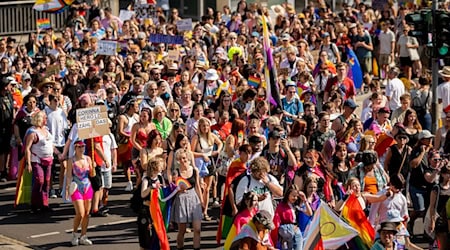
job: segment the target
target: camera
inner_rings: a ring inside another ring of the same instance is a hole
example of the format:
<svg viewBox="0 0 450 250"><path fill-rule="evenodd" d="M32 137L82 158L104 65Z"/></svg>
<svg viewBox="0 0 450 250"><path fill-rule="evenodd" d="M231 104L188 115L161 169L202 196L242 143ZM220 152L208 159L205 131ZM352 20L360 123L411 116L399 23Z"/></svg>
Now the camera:
<svg viewBox="0 0 450 250"><path fill-rule="evenodd" d="M284 140L285 139L287 139L287 134L285 133L281 133L280 136L280 138Z"/></svg>

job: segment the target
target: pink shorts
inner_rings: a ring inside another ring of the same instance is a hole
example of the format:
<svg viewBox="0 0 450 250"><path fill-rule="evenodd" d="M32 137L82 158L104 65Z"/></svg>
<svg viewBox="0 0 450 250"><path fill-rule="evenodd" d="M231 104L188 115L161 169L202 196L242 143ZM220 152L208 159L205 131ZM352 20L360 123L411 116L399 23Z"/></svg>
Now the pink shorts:
<svg viewBox="0 0 450 250"><path fill-rule="evenodd" d="M93 190L91 186L89 186L88 190L83 195L78 189L71 195L71 199L72 201L79 200L91 200L93 197Z"/></svg>

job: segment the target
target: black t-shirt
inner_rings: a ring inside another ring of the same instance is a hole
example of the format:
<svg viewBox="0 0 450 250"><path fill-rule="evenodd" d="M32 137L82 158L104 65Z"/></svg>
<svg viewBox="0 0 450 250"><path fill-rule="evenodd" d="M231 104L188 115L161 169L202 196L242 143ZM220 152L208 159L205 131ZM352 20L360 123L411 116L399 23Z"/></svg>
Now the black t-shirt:
<svg viewBox="0 0 450 250"><path fill-rule="evenodd" d="M266 146L263 150L261 154L261 156L265 157L269 162L270 166L270 171L269 173L271 174L280 181L283 174L285 174L288 164L288 157L284 150L280 148L278 153L271 153L269 152L269 148Z"/></svg>
<svg viewBox="0 0 450 250"><path fill-rule="evenodd" d="M427 159L426 155L424 155L421 162L419 164L416 168L411 168L410 183L413 186L420 189L431 189L432 185L431 183L427 182L424 176L426 173L430 173L434 170L433 169L429 167L428 159ZM420 147L415 147L411 153L410 160L411 160L418 157L421 153L421 151Z"/></svg>
<svg viewBox="0 0 450 250"><path fill-rule="evenodd" d="M81 84L75 84L77 85L66 84L63 91L63 95L64 95L68 96L71 101L72 104L76 104L79 97L84 93L85 89L85 87Z"/></svg>
<svg viewBox="0 0 450 250"><path fill-rule="evenodd" d="M122 97L122 98L120 102L120 106L124 106L128 101L132 99L136 99L138 95L138 94L132 91L128 92Z"/></svg>

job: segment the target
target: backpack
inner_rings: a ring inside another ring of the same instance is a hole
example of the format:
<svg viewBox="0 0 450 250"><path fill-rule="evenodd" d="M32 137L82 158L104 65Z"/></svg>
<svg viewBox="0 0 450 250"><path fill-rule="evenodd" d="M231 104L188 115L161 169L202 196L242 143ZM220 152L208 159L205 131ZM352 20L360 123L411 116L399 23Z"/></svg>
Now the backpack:
<svg viewBox="0 0 450 250"><path fill-rule="evenodd" d="M134 213L139 214L144 205L143 204L144 198L141 197L141 195L142 181L133 192L132 195L132 196L130 199L130 207L133 211ZM162 185L164 183L161 175L158 175L158 179ZM151 185L150 181L151 181L149 177L145 176L144 178L149 182L149 185Z"/></svg>

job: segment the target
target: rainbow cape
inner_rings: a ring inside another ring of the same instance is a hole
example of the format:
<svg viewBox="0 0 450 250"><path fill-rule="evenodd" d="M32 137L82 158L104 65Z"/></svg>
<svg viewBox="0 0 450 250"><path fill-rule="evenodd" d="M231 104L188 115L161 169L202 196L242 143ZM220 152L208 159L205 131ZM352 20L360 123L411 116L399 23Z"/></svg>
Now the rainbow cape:
<svg viewBox="0 0 450 250"><path fill-rule="evenodd" d="M26 170L25 157L22 157L22 158L19 163L19 167L16 185L16 194L14 203L14 207L15 207L20 204L31 204L31 200L32 190L33 183L32 172L31 173ZM30 128L30 129L27 130L23 139L24 143L27 139L27 136L33 132L34 130ZM21 149L24 150L24 147Z"/></svg>
<svg viewBox="0 0 450 250"><path fill-rule="evenodd" d="M220 245L222 239L226 239L228 235L232 233L230 231L233 224L233 217L232 212L231 205L229 201L229 192L232 181L247 170L244 162L243 164L240 159L237 159L231 163L228 171L225 183L224 193L224 197L221 208L220 214L220 218L218 230L216 236L216 242Z"/></svg>
<svg viewBox="0 0 450 250"><path fill-rule="evenodd" d="M375 237L375 231L374 229L368 220L355 194L353 192L347 200L342 210L341 216L358 232L361 239L364 245L369 249L371 248Z"/></svg>
<svg viewBox="0 0 450 250"><path fill-rule="evenodd" d="M151 217L153 221L153 226L158 237L160 244L160 249L163 250L170 250L170 245L168 240L167 235L165 224L165 223L161 209L159 200L160 192L161 190L152 189L151 191L150 206L149 205L150 213Z"/></svg>

